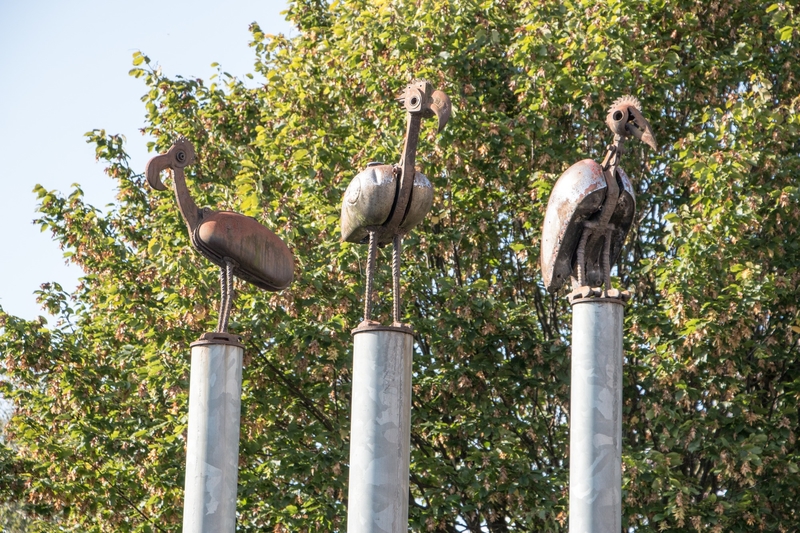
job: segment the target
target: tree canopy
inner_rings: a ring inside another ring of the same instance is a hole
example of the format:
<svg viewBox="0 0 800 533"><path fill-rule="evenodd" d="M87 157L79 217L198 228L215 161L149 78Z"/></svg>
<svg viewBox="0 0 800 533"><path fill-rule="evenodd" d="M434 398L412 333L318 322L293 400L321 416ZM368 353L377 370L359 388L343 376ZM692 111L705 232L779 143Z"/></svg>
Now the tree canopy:
<svg viewBox="0 0 800 533"><path fill-rule="evenodd" d="M161 153L181 134L193 141L199 155L187 178L200 203L253 215L288 243L296 258L295 282L282 293L265 293L239 282L231 329L246 338L239 476L238 531L344 531L346 512L352 339L349 332L361 319L366 248L338 241L339 204L347 184L369 161L397 161L405 119L393 96L414 77L426 78L451 96L455 114L441 136L425 124L417 164L437 189L431 214L405 241L403 274L404 320L415 327L410 523L412 531L567 531L570 308L563 297L545 292L538 267L540 229L549 192L558 176L576 160L601 157L612 136L603 122L609 104L627 93L639 98L662 149L654 153L637 144L621 161L637 189L637 218L616 272L616 283L635 292L626 310L623 443L623 523L633 531L794 531L800 525L798 308L800 197L800 14L795 2L563 0L337 1L297 0L287 10L297 36L267 35L253 23L254 79L241 81L221 71L211 80L164 77L147 55L136 53L132 73L145 84L146 128ZM86 273L74 294L45 283L38 297L59 322L27 321L0 312L0 392L15 406L0 446L0 500L16 502L51 531L179 531L181 522L190 343L215 325L218 269L194 252L171 194L147 189L141 168L131 168L122 137L97 130L87 134L118 190L117 202L106 215L84 202L80 187L65 195L39 187L40 223ZM382 252L375 284L381 290L375 316L389 317L389 253Z"/></svg>

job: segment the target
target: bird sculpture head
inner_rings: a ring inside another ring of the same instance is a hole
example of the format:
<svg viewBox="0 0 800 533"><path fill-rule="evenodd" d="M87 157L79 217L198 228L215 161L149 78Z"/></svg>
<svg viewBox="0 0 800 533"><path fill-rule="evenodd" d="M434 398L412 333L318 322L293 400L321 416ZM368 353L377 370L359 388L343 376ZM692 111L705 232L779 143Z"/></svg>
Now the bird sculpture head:
<svg viewBox="0 0 800 533"><path fill-rule="evenodd" d="M145 171L145 175L149 185L154 189L163 191L167 188L161 180L160 175L163 170L170 169L174 171L178 169L182 169L194 163L196 155L193 145L185 137L181 136L174 143L166 153L152 158L147 164Z"/></svg>
<svg viewBox="0 0 800 533"><path fill-rule="evenodd" d="M625 138L632 136L643 142L655 150L657 146L653 132L649 123L642 114L640 101L633 96L625 96L616 100L609 111L606 119L606 123L613 132L620 137Z"/></svg>
<svg viewBox="0 0 800 533"><path fill-rule="evenodd" d="M438 125L437 133L441 131L449 120L452 112L451 103L449 97L443 92L439 90L433 90L433 86L427 80L415 80L404 88L399 95L397 99L410 115L419 115L423 118L437 117Z"/></svg>

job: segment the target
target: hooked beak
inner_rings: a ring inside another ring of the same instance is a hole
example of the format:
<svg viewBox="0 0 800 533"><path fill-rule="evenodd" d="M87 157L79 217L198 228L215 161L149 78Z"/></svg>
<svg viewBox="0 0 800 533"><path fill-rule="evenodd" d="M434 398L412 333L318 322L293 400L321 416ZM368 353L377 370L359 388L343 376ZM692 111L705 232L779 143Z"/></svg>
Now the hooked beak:
<svg viewBox="0 0 800 533"><path fill-rule="evenodd" d="M193 146L189 143L185 137L181 136L165 154L158 155L150 159L147 164L145 170L145 174L148 184L153 188L157 190L167 190L160 178L160 173L167 168L175 170L182 169L186 166L192 164L195 158L195 154Z"/></svg>
<svg viewBox="0 0 800 533"><path fill-rule="evenodd" d="M626 125L626 130L632 135L649 146L654 150L658 149L656 141L651 127L649 123L644 117L640 111L633 106L629 106L628 111L632 117L632 121L630 118Z"/></svg>
<svg viewBox="0 0 800 533"><path fill-rule="evenodd" d="M151 188L162 191L167 189L160 178L160 173L167 168L172 168L171 164L171 157L168 153L153 157L148 162L145 169L145 174L147 181Z"/></svg>
<svg viewBox="0 0 800 533"><path fill-rule="evenodd" d="M437 117L438 125L437 133L440 133L449 120L452 114L452 107L450 99L443 91L437 90L431 92L432 88L430 83L423 80L413 82L408 86L398 95L397 100L400 104L404 106L407 112L411 114L420 114L425 118L429 118L435 115Z"/></svg>
<svg viewBox="0 0 800 533"><path fill-rule="evenodd" d="M437 133L441 132L450 119L452 112L452 108L450 98L443 92L439 90L432 92L430 108L437 117L438 125Z"/></svg>

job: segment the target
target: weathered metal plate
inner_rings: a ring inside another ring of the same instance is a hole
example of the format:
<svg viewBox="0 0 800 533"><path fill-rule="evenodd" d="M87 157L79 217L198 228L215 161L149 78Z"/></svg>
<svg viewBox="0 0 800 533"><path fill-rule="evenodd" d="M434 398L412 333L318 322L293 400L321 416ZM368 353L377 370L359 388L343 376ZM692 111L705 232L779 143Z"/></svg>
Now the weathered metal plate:
<svg viewBox="0 0 800 533"><path fill-rule="evenodd" d="M288 287L293 278L294 261L292 253L283 241L271 231L252 218L238 213L224 211L211 213L203 218L193 235L194 244L210 259L219 265L224 265L224 256L233 259L239 264L234 270L234 275L268 291L278 291Z"/></svg>
<svg viewBox="0 0 800 533"><path fill-rule="evenodd" d="M398 182L393 165L374 165L357 174L346 189L342 206L341 221L342 241L365 244L369 238L368 227L381 226L388 220L392 212L397 194ZM433 188L427 177L416 171L410 199L400 229L405 232L410 230L422 220L431 207L433 199ZM392 242L392 234L380 234L378 244L383 245Z"/></svg>
<svg viewBox="0 0 800 533"><path fill-rule="evenodd" d="M545 215L542 233L541 252L541 265L544 283L548 291L555 292L569 280L573 271L576 250L582 234L583 222L599 213L605 199L607 187L602 167L593 160L586 159L571 166L558 180L552 190ZM615 229L611 245L611 261L613 265L620 252L622 244L632 222L635 205L635 195L631 184L625 172L618 168L618 174L621 179L620 198L611 219ZM599 259L603 241L603 237L590 239L586 244L587 278L593 286L599 285L603 280ZM598 258L598 262L592 262L594 258Z"/></svg>

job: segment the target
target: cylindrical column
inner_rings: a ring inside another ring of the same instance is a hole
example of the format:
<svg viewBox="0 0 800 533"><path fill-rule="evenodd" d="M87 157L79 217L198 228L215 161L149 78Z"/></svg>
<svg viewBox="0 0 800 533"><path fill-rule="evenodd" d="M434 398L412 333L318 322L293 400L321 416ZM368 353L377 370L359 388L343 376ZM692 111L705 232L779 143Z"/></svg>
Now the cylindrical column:
<svg viewBox="0 0 800 533"><path fill-rule="evenodd" d="M183 527L183 533L231 533L235 532L238 471L238 449L240 425L243 347L236 336L222 333L207 333L191 346L191 368L189 398L189 410Z"/></svg>
<svg viewBox="0 0 800 533"><path fill-rule="evenodd" d="M621 529L621 476L623 317L624 306L620 300L609 298L587 298L573 303L571 399L570 416L569 533L619 533Z"/></svg>
<svg viewBox="0 0 800 533"><path fill-rule="evenodd" d="M354 354L352 388L350 462L347 533L408 533L408 513L411 383L413 335L408 327L365 326L354 331Z"/></svg>

